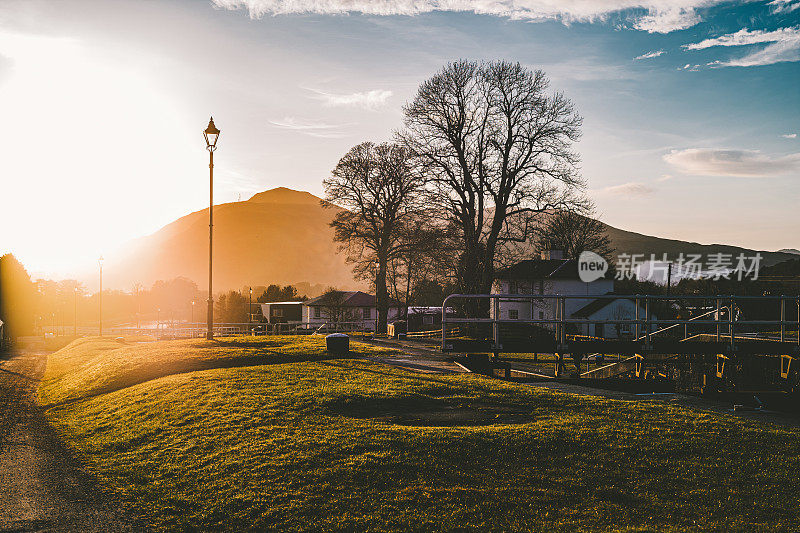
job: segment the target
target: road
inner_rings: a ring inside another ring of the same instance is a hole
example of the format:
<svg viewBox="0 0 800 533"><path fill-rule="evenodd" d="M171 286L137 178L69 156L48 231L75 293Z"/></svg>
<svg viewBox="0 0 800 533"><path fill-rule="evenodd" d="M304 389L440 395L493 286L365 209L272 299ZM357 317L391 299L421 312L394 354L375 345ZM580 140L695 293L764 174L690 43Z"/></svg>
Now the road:
<svg viewBox="0 0 800 533"><path fill-rule="evenodd" d="M0 356L0 473L0 531L123 531L142 530L142 526L129 519L120 511L121 507L112 495L100 489L96 481L62 442L47 421L35 400L35 392L46 366L46 353L28 350L22 353Z"/></svg>

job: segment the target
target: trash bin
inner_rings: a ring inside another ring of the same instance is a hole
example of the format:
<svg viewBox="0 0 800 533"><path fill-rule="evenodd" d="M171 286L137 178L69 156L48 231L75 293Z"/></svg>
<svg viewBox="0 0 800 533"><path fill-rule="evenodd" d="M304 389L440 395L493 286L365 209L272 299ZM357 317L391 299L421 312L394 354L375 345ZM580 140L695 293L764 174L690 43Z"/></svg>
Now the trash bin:
<svg viewBox="0 0 800 533"><path fill-rule="evenodd" d="M342 333L334 333L326 336L326 347L329 354L336 355L345 355L349 353L349 336Z"/></svg>

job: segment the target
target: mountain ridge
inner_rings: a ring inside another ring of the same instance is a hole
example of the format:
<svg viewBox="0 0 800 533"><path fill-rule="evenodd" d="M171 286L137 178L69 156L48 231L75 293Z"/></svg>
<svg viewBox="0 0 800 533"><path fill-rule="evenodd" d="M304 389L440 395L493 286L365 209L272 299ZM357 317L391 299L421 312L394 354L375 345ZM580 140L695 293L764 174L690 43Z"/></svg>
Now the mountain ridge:
<svg viewBox="0 0 800 533"><path fill-rule="evenodd" d="M341 208L323 201L312 193L280 187L254 194L249 200L221 204L214 206L214 291L237 289L251 285L308 283L350 290L366 290L365 284L353 279L351 266L337 250L330 222ZM153 233L130 242L125 253L108 259L107 286L128 289L137 281L148 286L157 280L183 276L193 280L201 287L205 286L208 273L208 208L180 217ZM719 244L706 244L651 236L603 224L617 253L656 255L728 253L734 254L757 252L743 247ZM790 253L757 251L762 254L764 267L796 257Z"/></svg>

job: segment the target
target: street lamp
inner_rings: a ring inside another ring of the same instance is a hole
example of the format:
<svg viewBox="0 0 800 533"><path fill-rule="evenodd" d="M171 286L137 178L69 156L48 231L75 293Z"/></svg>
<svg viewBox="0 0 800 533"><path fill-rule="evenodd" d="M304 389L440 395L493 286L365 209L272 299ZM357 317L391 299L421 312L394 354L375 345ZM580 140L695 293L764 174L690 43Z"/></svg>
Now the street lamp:
<svg viewBox="0 0 800 533"><path fill-rule="evenodd" d="M78 309L78 287L74 287L74 336L77 337Z"/></svg>
<svg viewBox="0 0 800 533"><path fill-rule="evenodd" d="M195 300L192 300L191 303L191 323L193 326L194 320L194 312Z"/></svg>
<svg viewBox="0 0 800 533"><path fill-rule="evenodd" d="M99 336L103 335L102 310L102 301L103 291L102 278L104 258L101 254L98 260L100 280L99 303Z"/></svg>
<svg viewBox="0 0 800 533"><path fill-rule="evenodd" d="M252 307L252 297L253 291L251 286L249 289L249 295L248 316L248 330L251 323Z"/></svg>
<svg viewBox="0 0 800 533"><path fill-rule="evenodd" d="M213 302L212 279L213 239L213 155L220 132L214 124L212 116L205 131L203 132L210 158L209 169L210 169L209 208L209 267L208 271L209 275L208 284L207 331L207 340L213 340Z"/></svg>

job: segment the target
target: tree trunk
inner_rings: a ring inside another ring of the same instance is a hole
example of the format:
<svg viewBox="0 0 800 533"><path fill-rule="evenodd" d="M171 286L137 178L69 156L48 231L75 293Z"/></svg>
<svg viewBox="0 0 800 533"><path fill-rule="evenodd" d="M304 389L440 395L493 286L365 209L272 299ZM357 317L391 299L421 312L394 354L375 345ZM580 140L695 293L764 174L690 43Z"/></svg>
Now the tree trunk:
<svg viewBox="0 0 800 533"><path fill-rule="evenodd" d="M379 258L378 270L375 281L376 289L376 304L378 315L376 333L385 333L387 329L388 311L388 302L387 273L387 260L384 258Z"/></svg>

